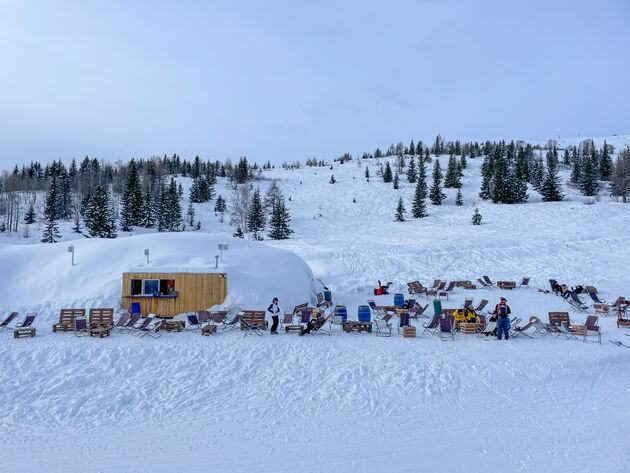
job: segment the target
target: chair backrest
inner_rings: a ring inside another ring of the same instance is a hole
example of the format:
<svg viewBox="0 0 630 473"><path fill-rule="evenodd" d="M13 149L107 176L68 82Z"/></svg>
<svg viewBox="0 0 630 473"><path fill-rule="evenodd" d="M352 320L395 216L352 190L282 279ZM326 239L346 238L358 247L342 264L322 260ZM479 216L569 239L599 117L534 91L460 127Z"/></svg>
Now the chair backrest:
<svg viewBox="0 0 630 473"><path fill-rule="evenodd" d="M0 327L3 327L8 325L18 314L17 312L11 312L13 313L9 314L1 324L0 322Z"/></svg>
<svg viewBox="0 0 630 473"><path fill-rule="evenodd" d="M361 322L370 322L371 320L371 314L369 306L368 306L363 305L358 307L358 320Z"/></svg>
<svg viewBox="0 0 630 473"><path fill-rule="evenodd" d="M446 281L441 281L437 289L440 291L444 289L446 285Z"/></svg>
<svg viewBox="0 0 630 473"><path fill-rule="evenodd" d="M83 317L84 318L75 318L75 330L78 331L86 331L87 329L87 319Z"/></svg>
<svg viewBox="0 0 630 473"><path fill-rule="evenodd" d="M126 311L122 313L115 325L115 327L121 327L125 325L129 320L131 316L130 315L127 311Z"/></svg>
<svg viewBox="0 0 630 473"><path fill-rule="evenodd" d="M296 314L300 313L301 310L307 307L308 307L308 303L303 303L295 306L294 309L293 313Z"/></svg>
<svg viewBox="0 0 630 473"><path fill-rule="evenodd" d="M428 328L432 329L438 327L439 324L442 316L436 315L435 314L427 327Z"/></svg>
<svg viewBox="0 0 630 473"><path fill-rule="evenodd" d="M114 310L113 308L91 308L89 312L89 325L92 327L97 326L113 326L114 324L113 316Z"/></svg>
<svg viewBox="0 0 630 473"><path fill-rule="evenodd" d="M147 316L138 328L140 330L145 330L153 320L155 318L152 316Z"/></svg>
<svg viewBox="0 0 630 473"><path fill-rule="evenodd" d="M284 324L292 324L293 320L293 314L291 313L285 313L282 322Z"/></svg>
<svg viewBox="0 0 630 473"><path fill-rule="evenodd" d="M550 312L548 313L549 319L549 323L557 327L564 323L566 323L566 325L570 325L570 320L568 312Z"/></svg>
<svg viewBox="0 0 630 473"><path fill-rule="evenodd" d="M341 315L333 315L332 320L332 324L339 325L341 325L344 321Z"/></svg>
<svg viewBox="0 0 630 473"><path fill-rule="evenodd" d="M27 314L23 322L20 326L25 328L26 327L30 327L34 321L36 316L35 314Z"/></svg>
<svg viewBox="0 0 630 473"><path fill-rule="evenodd" d="M376 305L374 301L375 300L367 300L367 302L370 308L374 310L375 308L376 310Z"/></svg>
<svg viewBox="0 0 630 473"><path fill-rule="evenodd" d="M222 316L219 312L215 312L210 314L210 318L213 322L218 323L220 324L224 322L224 320Z"/></svg>
<svg viewBox="0 0 630 473"><path fill-rule="evenodd" d="M521 284L523 286L527 286L529 284L530 278L528 277L523 277Z"/></svg>
<svg viewBox="0 0 630 473"><path fill-rule="evenodd" d="M234 315L233 319L229 322L228 321L227 325L234 325L240 322L242 318L242 314L238 313Z"/></svg>
<svg viewBox="0 0 630 473"><path fill-rule="evenodd" d="M439 318L440 330L442 332L447 332L447 333L452 331L452 325L451 320L449 317Z"/></svg>
<svg viewBox="0 0 630 473"><path fill-rule="evenodd" d="M477 314L478 319L479 317L479 322L483 324L486 324L487 320L486 321L486 316L482 314Z"/></svg>
<svg viewBox="0 0 630 473"><path fill-rule="evenodd" d="M471 298L466 298L463 306L465 307L463 308L474 308L472 307L473 299Z"/></svg>
<svg viewBox="0 0 630 473"><path fill-rule="evenodd" d="M433 284L432 289L437 289L440 284L440 280L438 279L439 280L434 280Z"/></svg>
<svg viewBox="0 0 630 473"><path fill-rule="evenodd" d="M187 315L187 317L189 325L194 326L200 325L200 322L196 314L189 314L191 315Z"/></svg>
<svg viewBox="0 0 630 473"><path fill-rule="evenodd" d="M403 310L400 314L400 326L408 326L410 325L409 320L409 312L405 310Z"/></svg>
<svg viewBox="0 0 630 473"><path fill-rule="evenodd" d="M61 309L60 311L59 324L68 324L73 325L75 317L85 317L85 309Z"/></svg>
<svg viewBox="0 0 630 473"><path fill-rule="evenodd" d="M139 302L132 302L130 305L130 311L132 315L137 313L141 313L140 304Z"/></svg>
<svg viewBox="0 0 630 473"><path fill-rule="evenodd" d="M492 282L487 275L484 275L483 278L485 282L489 285L490 285L494 284Z"/></svg>
<svg viewBox="0 0 630 473"><path fill-rule="evenodd" d="M389 329L388 322L383 319L377 319L375 322L377 327L380 329Z"/></svg>
<svg viewBox="0 0 630 473"><path fill-rule="evenodd" d="M488 323L485 328L484 327L483 333L490 333L494 331L497 327L497 322L493 321L492 322L488 322Z"/></svg>
<svg viewBox="0 0 630 473"><path fill-rule="evenodd" d="M324 298L322 293L317 293L316 298L317 296L317 305L319 305L323 303L324 302Z"/></svg>
<svg viewBox="0 0 630 473"><path fill-rule="evenodd" d="M302 310L300 316L301 314L301 318L300 323L305 324L307 324L311 319L312 315L312 311L310 310Z"/></svg>
<svg viewBox="0 0 630 473"><path fill-rule="evenodd" d="M209 321L209 314L207 310L199 310L201 311L197 311L197 317L200 323L208 323Z"/></svg>
<svg viewBox="0 0 630 473"><path fill-rule="evenodd" d="M585 324L586 328L591 327L597 326L598 322L598 316L592 315L591 315L587 317Z"/></svg>
<svg viewBox="0 0 630 473"><path fill-rule="evenodd" d="M141 314L139 313L134 313L131 317L126 325L126 327L131 327L135 325L141 316Z"/></svg>
<svg viewBox="0 0 630 473"><path fill-rule="evenodd" d="M456 284L454 281L451 281L446 289L447 292L451 292L454 288Z"/></svg>
<svg viewBox="0 0 630 473"><path fill-rule="evenodd" d="M588 293L592 300L596 303L597 303L601 304L602 302L597 295L597 294L594 293L589 291Z"/></svg>
<svg viewBox="0 0 630 473"><path fill-rule="evenodd" d="M416 314L417 316L423 314L426 310L428 308L429 304L428 303L423 307L419 304L415 307L417 307Z"/></svg>

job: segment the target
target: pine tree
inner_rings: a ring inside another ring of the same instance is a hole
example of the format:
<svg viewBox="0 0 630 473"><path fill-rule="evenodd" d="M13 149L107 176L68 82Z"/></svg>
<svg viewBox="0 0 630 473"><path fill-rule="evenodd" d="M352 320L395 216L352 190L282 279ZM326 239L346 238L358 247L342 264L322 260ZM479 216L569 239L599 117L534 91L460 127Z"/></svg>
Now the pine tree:
<svg viewBox="0 0 630 473"><path fill-rule="evenodd" d="M264 230L265 224L265 217L259 189L254 192L248 211L247 220L247 230L253 233L253 238L256 240L260 239L260 233Z"/></svg>
<svg viewBox="0 0 630 473"><path fill-rule="evenodd" d="M233 237L240 238L244 238L244 234L240 226L237 226L236 230L233 235Z"/></svg>
<svg viewBox="0 0 630 473"><path fill-rule="evenodd" d="M329 183L332 184L336 183L336 178L335 180L334 175L331 175L331 177Z"/></svg>
<svg viewBox="0 0 630 473"><path fill-rule="evenodd" d="M439 159L436 159L434 166L433 173L433 183L430 192L429 197L433 205L441 205L442 201L446 198L446 195L442 192L441 188L442 172L440 166Z"/></svg>
<svg viewBox="0 0 630 473"><path fill-rule="evenodd" d="M462 169L466 169L467 167L467 160L465 154L462 154L459 162Z"/></svg>
<svg viewBox="0 0 630 473"><path fill-rule="evenodd" d="M557 174L557 162L552 152L547 152L547 165L545 174L540 191L542 196L542 200L546 202L561 201L564 197L561 191L560 181Z"/></svg>
<svg viewBox="0 0 630 473"><path fill-rule="evenodd" d="M410 144L408 150L408 154L413 155L411 156L415 155L416 151L415 145L413 139L410 142Z"/></svg>
<svg viewBox="0 0 630 473"><path fill-rule="evenodd" d="M369 182L370 172L369 174L369 169L366 165L365 172L365 177L367 182Z"/></svg>
<svg viewBox="0 0 630 473"><path fill-rule="evenodd" d="M146 228L152 228L155 224L155 211L154 213L155 204L154 200L149 189L147 188L142 204L142 216L141 225Z"/></svg>
<svg viewBox="0 0 630 473"><path fill-rule="evenodd" d="M405 220L404 216L405 210L403 202L402 197L400 197L398 203L395 216L395 220L399 222L404 222Z"/></svg>
<svg viewBox="0 0 630 473"><path fill-rule="evenodd" d="M570 181L575 184L579 184L582 178L582 159L578 156L576 156L573 161L572 166Z"/></svg>
<svg viewBox="0 0 630 473"><path fill-rule="evenodd" d="M567 148L566 147L564 152L563 159L563 164L567 166L570 164L570 158L569 149Z"/></svg>
<svg viewBox="0 0 630 473"><path fill-rule="evenodd" d="M270 213L273 209L276 202L283 197L281 190L278 185L276 180L273 180L271 184L265 193L264 202L264 209L266 213Z"/></svg>
<svg viewBox="0 0 630 473"><path fill-rule="evenodd" d="M142 222L143 198L137 166L133 158L129 165L127 177L123 194L121 200L120 221L122 231L130 231L132 226L139 226Z"/></svg>
<svg viewBox="0 0 630 473"><path fill-rule="evenodd" d="M425 200L427 196L426 177L426 170L424 162L421 156L418 163L419 174L414 194L414 198L412 206L412 216L415 218L423 218L428 216Z"/></svg>
<svg viewBox="0 0 630 473"><path fill-rule="evenodd" d="M417 172L416 168L415 159L411 158L409 164L406 174L407 175L407 179L409 183L415 183L417 179Z"/></svg>
<svg viewBox="0 0 630 473"><path fill-rule="evenodd" d="M274 240L279 240L288 239L293 232L289 226L290 220L290 216L285 206L284 198L280 197L275 203L270 222L270 231L268 237Z"/></svg>
<svg viewBox="0 0 630 473"><path fill-rule="evenodd" d="M187 211L188 223L190 227L194 227L195 211L192 202L189 202L189 205Z"/></svg>
<svg viewBox="0 0 630 473"><path fill-rule="evenodd" d="M36 215L33 204L31 202L29 206L29 207L24 219L24 223L26 224L30 224L35 223L36 219Z"/></svg>
<svg viewBox="0 0 630 473"><path fill-rule="evenodd" d="M398 188L399 190L399 183L398 174L396 174L394 175L393 184L393 188L397 190Z"/></svg>
<svg viewBox="0 0 630 473"><path fill-rule="evenodd" d="M630 149L627 149L619 153L615 162L613 174L611 180L611 187L612 195L619 197L622 197L622 201L625 203L628 199L628 195L630 195Z"/></svg>
<svg viewBox="0 0 630 473"><path fill-rule="evenodd" d="M72 228L72 232L80 234L82 229L81 224L81 220L79 212L75 212L74 219L74 224Z"/></svg>
<svg viewBox="0 0 630 473"><path fill-rule="evenodd" d="M56 176L53 174L49 191L47 195L44 212L45 220L45 227L41 241L45 243L56 243L61 237L56 220L57 218L57 208L56 204L57 198L57 187Z"/></svg>
<svg viewBox="0 0 630 473"><path fill-rule="evenodd" d="M492 158L488 155L486 155L482 164L481 167L482 182L479 197L485 200L491 199L492 195L492 180L494 175L493 162Z"/></svg>
<svg viewBox="0 0 630 473"><path fill-rule="evenodd" d="M97 185L92 192L86 211L85 224L91 237L108 238L116 238L116 227L114 219L113 208L110 199L109 193L104 185Z"/></svg>
<svg viewBox="0 0 630 473"><path fill-rule="evenodd" d="M476 206L472 219L472 224L475 225L480 225L482 220L482 216L479 212L479 210Z"/></svg>
<svg viewBox="0 0 630 473"><path fill-rule="evenodd" d="M596 168L597 164L593 161L592 157L585 159L583 167L580 175L580 179L579 183L580 189L584 195L589 196L593 196L597 194L598 188L598 182L599 169Z"/></svg>
<svg viewBox="0 0 630 473"><path fill-rule="evenodd" d="M530 182L539 193L543 185L544 175L544 166L541 158L535 159L531 169L530 176Z"/></svg>
<svg viewBox="0 0 630 473"><path fill-rule="evenodd" d="M166 197L165 201L166 205L164 209L167 215L167 225L166 227L168 231L179 231L182 223L182 209L179 201L180 199L175 179L172 177L166 193Z"/></svg>
<svg viewBox="0 0 630 473"><path fill-rule="evenodd" d="M601 155L600 162L599 173L601 180L608 181L610 180L613 168L613 164L612 159L610 156L607 143L604 141L603 149Z"/></svg>
<svg viewBox="0 0 630 473"><path fill-rule="evenodd" d="M70 179L64 165L59 160L58 167L58 177L56 183L57 187L56 196L57 218L63 220L69 220L72 215L72 191L70 183Z"/></svg>
<svg viewBox="0 0 630 473"><path fill-rule="evenodd" d="M455 205L458 206L462 206L463 204L463 198L461 190L461 188L458 188L458 191L456 196Z"/></svg>
<svg viewBox="0 0 630 473"><path fill-rule="evenodd" d="M387 183L392 182L393 178L393 175L391 167L389 161L387 161L386 164L385 169L383 173L383 182Z"/></svg>
<svg viewBox="0 0 630 473"><path fill-rule="evenodd" d="M215 212L225 212L226 210L226 205L225 201L221 195L219 195L216 200L215 206L214 209Z"/></svg>
<svg viewBox="0 0 630 473"><path fill-rule="evenodd" d="M449 158L445 180L443 185L447 188L456 188L461 185L459 179L459 175L457 167L457 162L453 154Z"/></svg>

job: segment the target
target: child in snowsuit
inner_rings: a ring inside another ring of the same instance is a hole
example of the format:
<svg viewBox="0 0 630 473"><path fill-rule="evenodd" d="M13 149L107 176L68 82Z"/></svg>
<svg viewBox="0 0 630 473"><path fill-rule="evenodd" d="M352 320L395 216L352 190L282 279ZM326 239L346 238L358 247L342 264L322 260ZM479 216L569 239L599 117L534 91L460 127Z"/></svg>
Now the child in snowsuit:
<svg viewBox="0 0 630 473"><path fill-rule="evenodd" d="M507 304L506 298L502 297L499 304L497 304L493 313L497 318L497 334L498 340L502 340L502 335L505 334L505 339L508 340L509 338L509 320L508 316L511 312L510 308Z"/></svg>

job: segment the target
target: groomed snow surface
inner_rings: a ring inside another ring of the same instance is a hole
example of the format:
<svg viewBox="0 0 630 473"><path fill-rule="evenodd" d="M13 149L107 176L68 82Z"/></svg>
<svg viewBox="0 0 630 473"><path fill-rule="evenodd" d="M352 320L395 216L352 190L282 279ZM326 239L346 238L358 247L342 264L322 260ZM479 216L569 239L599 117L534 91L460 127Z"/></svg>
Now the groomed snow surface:
<svg viewBox="0 0 630 473"><path fill-rule="evenodd" d="M593 284L610 303L620 295L630 296L630 207L604 196L593 204L565 185L566 202L546 204L531 190L528 205L508 206L477 202L484 220L479 227L469 224L479 187L479 158L463 174L464 207L455 207L453 189L442 207L429 206L429 218L398 223L392 220L399 195L410 210L413 186L402 176L400 191L376 177L376 161L288 171L272 170L264 178L277 178L289 202L295 239L279 242L250 242L229 237L233 230L202 205L196 208L205 232L137 235L113 240L75 239L77 264L71 268L66 242L53 245L0 245L0 318L14 310L37 313L37 337L14 340L10 332L0 333L0 472L276 471L299 472L464 471L627 472L630 422L630 351L607 343L610 338L630 341L613 317L601 318L602 346L548 336L497 341L457 334L453 343L423 334L419 325L417 339L404 339L394 331L392 338L378 338L373 334L345 334L334 328L331 336L268 335L243 338L240 332L222 332L206 338L196 333L165 333L158 339L115 333L104 340L50 332L62 307L120 307L121 272L145 268L144 248L151 248L150 268L173 271L213 271L217 242L229 242L218 271L228 272L228 308L264 309L274 295L287 312L298 302L312 301L321 279L332 291L335 303L346 303L351 318L356 318L357 306L374 297L378 304L392 304L394 292L406 292L406 281L419 280L427 286L435 279L471 279L487 274L494 280L531 278L530 288L458 290L442 302L444 308L459 307L466 296L495 303L504 294L514 314L526 320L533 314L546 321L548 311L570 311L572 323L584 322L586 314L575 312L560 297L536 292L553 278L570 285ZM377 279L393 282L390 296L371 296ZM370 165L371 183L364 179L364 165ZM221 183L218 192L229 197L228 185ZM333 173L338 183L327 184Z"/></svg>

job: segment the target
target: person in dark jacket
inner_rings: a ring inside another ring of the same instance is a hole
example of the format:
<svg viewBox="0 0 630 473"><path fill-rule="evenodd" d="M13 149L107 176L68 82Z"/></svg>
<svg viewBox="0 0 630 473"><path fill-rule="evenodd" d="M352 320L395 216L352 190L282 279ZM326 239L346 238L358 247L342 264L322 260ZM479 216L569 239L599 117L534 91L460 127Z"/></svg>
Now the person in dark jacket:
<svg viewBox="0 0 630 473"><path fill-rule="evenodd" d="M301 331L299 335L302 336L311 332L314 328L318 326L322 326L325 320L322 314L318 312L308 323L306 327L302 330Z"/></svg>
<svg viewBox="0 0 630 473"><path fill-rule="evenodd" d="M497 334L498 340L502 340L502 335L505 334L505 339L508 340L509 338L509 317L508 317L511 312L510 308L507 304L507 300L503 297L501 297L500 303L496 306L494 312L493 310L493 315L495 315L497 320Z"/></svg>
<svg viewBox="0 0 630 473"><path fill-rule="evenodd" d="M271 334L277 334L277 329L279 322L279 314L280 310L278 304L278 298L274 298L270 305L267 309L267 313L271 315L273 323L270 330Z"/></svg>

